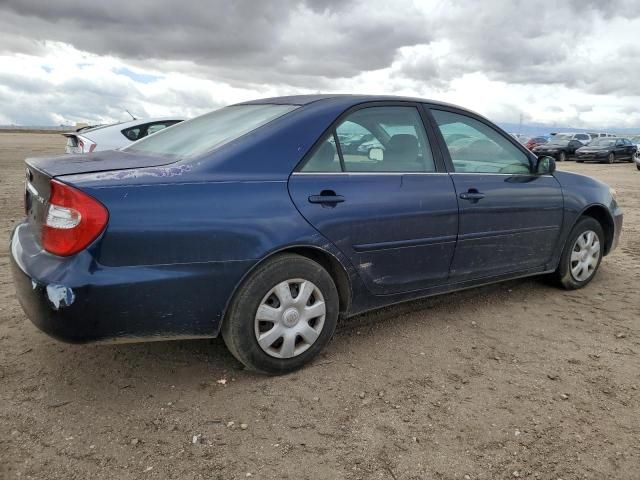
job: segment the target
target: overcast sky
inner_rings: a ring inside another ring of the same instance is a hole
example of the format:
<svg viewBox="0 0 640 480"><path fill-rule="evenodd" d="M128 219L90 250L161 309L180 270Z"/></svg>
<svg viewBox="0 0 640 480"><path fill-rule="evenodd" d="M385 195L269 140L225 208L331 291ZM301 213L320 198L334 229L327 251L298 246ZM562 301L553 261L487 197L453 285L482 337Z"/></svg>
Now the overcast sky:
<svg viewBox="0 0 640 480"><path fill-rule="evenodd" d="M127 119L125 108L137 116L197 115L240 100L295 93L328 92L412 95L460 104L502 122L543 122L551 125L595 128L640 126L640 0L569 0L559 1L481 0L424 1L382 0L281 0L275 1L227 0L113 0L101 2L62 0L0 0L0 124L45 125L85 121L101 123Z"/></svg>

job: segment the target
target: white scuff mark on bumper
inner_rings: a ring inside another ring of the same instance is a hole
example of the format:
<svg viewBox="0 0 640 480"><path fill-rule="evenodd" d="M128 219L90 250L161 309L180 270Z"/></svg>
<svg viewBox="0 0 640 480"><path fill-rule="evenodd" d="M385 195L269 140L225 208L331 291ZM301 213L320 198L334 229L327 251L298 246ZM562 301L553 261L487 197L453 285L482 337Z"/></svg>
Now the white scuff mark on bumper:
<svg viewBox="0 0 640 480"><path fill-rule="evenodd" d="M47 285L46 289L47 297L51 303L54 309L57 310L61 307L69 306L73 303L75 299L75 295L72 289L61 285L52 285Z"/></svg>

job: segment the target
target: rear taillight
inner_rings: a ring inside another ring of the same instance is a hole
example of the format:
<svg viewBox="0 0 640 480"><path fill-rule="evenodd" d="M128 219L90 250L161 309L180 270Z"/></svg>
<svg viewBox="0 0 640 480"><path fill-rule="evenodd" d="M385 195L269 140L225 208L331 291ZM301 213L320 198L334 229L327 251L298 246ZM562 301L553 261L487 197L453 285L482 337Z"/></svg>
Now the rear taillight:
<svg viewBox="0 0 640 480"><path fill-rule="evenodd" d="M44 249L53 254L61 256L70 256L85 248L102 233L108 223L108 211L99 201L77 189L55 180L51 180L51 192L44 225L42 231L42 244Z"/></svg>

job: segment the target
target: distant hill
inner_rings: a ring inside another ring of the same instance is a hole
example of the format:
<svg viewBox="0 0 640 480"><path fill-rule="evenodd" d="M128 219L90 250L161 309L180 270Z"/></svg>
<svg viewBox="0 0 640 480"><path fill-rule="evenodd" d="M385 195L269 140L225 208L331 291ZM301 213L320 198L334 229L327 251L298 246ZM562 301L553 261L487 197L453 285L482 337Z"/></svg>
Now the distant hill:
<svg viewBox="0 0 640 480"><path fill-rule="evenodd" d="M640 126L636 128L620 128L598 129L591 129L551 126L551 125L535 123L531 124L523 124L503 122L498 124L501 128L510 133L519 133L530 136L547 135L553 132L559 133L564 132L581 132L585 133L596 132L603 132L621 135L625 135L640 134Z"/></svg>

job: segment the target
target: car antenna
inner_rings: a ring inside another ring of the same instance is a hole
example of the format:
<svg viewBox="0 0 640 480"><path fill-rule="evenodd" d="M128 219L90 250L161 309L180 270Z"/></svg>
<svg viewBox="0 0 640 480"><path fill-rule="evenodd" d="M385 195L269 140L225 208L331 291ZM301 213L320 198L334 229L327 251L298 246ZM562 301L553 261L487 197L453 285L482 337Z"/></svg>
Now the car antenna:
<svg viewBox="0 0 640 480"><path fill-rule="evenodd" d="M129 110L125 109L126 113L127 113L131 116L133 120L137 120L137 118L130 113Z"/></svg>

